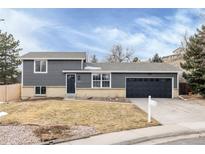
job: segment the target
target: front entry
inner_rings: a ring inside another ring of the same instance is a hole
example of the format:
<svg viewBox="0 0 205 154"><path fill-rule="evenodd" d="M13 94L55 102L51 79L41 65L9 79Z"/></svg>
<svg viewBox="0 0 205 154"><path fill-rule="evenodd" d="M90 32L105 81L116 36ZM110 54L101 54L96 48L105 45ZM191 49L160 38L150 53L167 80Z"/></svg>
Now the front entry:
<svg viewBox="0 0 205 154"><path fill-rule="evenodd" d="M75 75L67 75L67 93L70 94L75 94Z"/></svg>

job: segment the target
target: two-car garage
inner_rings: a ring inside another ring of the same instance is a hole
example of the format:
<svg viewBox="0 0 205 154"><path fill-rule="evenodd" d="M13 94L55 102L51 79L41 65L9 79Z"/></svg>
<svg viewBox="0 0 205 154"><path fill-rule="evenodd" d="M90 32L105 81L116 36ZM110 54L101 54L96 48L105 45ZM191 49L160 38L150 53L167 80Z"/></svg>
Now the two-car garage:
<svg viewBox="0 0 205 154"><path fill-rule="evenodd" d="M156 98L172 98L172 78L126 78L126 97L129 98L145 98L149 96Z"/></svg>
<svg viewBox="0 0 205 154"><path fill-rule="evenodd" d="M178 88L179 78L178 73L172 72L160 73L162 72L153 72L147 73L149 72L143 73L134 73L128 72L130 73L112 73L111 75L112 83L111 81L112 88L116 88L121 89L122 87L125 91L124 92L125 97L130 98L148 98L149 95L154 98L173 98L178 96Z"/></svg>

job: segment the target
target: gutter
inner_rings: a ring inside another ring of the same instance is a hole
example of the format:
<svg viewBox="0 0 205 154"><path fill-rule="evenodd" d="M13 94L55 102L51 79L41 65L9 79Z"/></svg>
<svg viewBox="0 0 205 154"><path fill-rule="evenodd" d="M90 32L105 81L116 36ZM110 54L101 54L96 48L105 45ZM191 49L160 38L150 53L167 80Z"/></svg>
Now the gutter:
<svg viewBox="0 0 205 154"><path fill-rule="evenodd" d="M120 73L179 73L182 71L127 71L121 70L123 71L117 70L64 70L61 72L66 73L71 73L69 72L73 73L78 72L84 73L83 72L85 73L94 72L105 72Z"/></svg>

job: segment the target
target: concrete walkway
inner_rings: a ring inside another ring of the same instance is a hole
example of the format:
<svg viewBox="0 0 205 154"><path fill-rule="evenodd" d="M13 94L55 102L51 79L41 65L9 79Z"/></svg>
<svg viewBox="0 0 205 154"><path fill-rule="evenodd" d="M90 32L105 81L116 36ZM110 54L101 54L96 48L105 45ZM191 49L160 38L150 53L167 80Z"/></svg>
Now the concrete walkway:
<svg viewBox="0 0 205 154"><path fill-rule="evenodd" d="M166 137L182 135L191 134L195 134L201 132L205 132L205 122L198 122L196 123L183 123L179 125L168 125L152 127L137 129L126 131L117 132L99 135L83 139L67 142L61 143L59 144L79 145L102 145L121 144L135 144L139 143L158 138L162 138Z"/></svg>

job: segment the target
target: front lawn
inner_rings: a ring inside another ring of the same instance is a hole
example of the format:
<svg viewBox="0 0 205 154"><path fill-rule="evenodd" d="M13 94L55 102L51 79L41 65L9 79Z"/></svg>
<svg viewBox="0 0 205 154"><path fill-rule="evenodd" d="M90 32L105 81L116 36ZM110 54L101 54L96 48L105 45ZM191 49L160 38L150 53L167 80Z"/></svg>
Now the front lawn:
<svg viewBox="0 0 205 154"><path fill-rule="evenodd" d="M19 124L34 124L44 126L66 125L67 126L87 126L95 128L97 132L101 133L105 133L125 130L146 127L151 126L158 125L158 122L154 120L151 124L147 124L147 114L140 109L134 105L130 103L115 103L97 102L85 100L71 100L67 101L59 100L40 100L36 101L29 101L18 103L0 104L0 111L8 112L8 115L0 118L0 125Z"/></svg>

